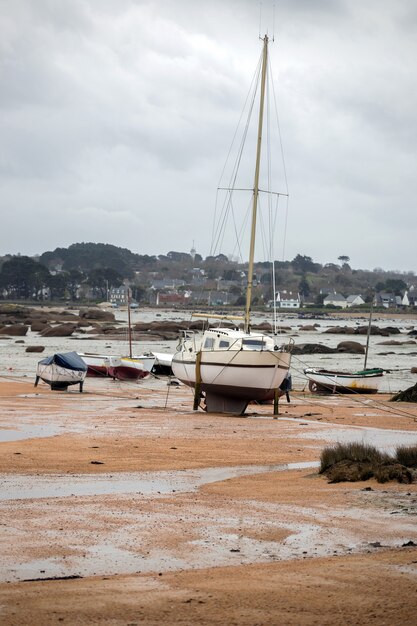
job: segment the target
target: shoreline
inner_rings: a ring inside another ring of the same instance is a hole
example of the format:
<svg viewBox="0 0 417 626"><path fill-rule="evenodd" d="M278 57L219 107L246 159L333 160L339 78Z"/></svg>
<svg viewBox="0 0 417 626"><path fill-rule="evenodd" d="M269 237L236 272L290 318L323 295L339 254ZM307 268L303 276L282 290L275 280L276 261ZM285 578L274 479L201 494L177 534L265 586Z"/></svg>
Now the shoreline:
<svg viewBox="0 0 417 626"><path fill-rule="evenodd" d="M286 469L287 464L317 462L322 447L338 440L369 438L387 449L395 442L417 441L417 405L387 402L388 396L352 398L347 396L315 398L309 393L293 392L290 404L280 403L280 418L273 419L271 405L250 407L246 418L192 412L192 397L185 387L168 388L164 381L124 385L97 378L87 392L53 392L44 384L35 389L26 379L10 381L0 380L0 428L16 438L0 443L0 470L4 497L0 502L3 530L1 543L3 581L0 586L3 623L10 625L32 623L111 624L261 624L374 624L390 618L391 623L413 624L417 607L415 596L417 548L417 484L363 482L330 484L312 468Z"/></svg>

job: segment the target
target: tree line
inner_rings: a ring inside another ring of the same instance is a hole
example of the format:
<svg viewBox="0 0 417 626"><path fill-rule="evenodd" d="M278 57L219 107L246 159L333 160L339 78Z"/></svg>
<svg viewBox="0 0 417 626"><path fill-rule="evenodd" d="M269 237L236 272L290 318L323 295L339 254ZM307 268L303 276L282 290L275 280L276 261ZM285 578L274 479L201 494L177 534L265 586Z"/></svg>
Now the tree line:
<svg viewBox="0 0 417 626"><path fill-rule="evenodd" d="M225 289L240 296L246 282L246 265L230 260L224 255L203 257L182 252L171 251L164 255L152 256L135 254L127 249L108 244L78 243L70 246L43 253L38 260L27 256L10 256L0 262L0 295L3 299L78 300L83 287L88 288L90 297L105 300L109 290L122 286L124 281L128 281L136 291L136 298L140 297L156 278L175 278L183 282L183 289L193 288L197 275L204 288L213 289L209 281L217 281L217 289ZM375 291L388 291L397 295L405 290L415 277L411 273L405 277L379 269L371 270L353 270L349 264L350 258L346 255L340 255L337 263L319 264L307 255L297 254L292 261L275 261L275 286L277 290L286 290L301 294L304 300L320 304L327 291L338 291L344 295L359 294L369 300ZM271 262L260 262L255 264L255 295L258 301L266 301L274 296L271 278Z"/></svg>

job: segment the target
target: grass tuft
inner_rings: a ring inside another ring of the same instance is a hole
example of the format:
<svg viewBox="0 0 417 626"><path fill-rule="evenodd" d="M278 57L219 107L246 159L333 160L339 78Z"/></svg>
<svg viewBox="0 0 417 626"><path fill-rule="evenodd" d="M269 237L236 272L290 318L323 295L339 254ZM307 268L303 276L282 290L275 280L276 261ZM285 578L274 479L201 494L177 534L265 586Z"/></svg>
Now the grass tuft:
<svg viewBox="0 0 417 626"><path fill-rule="evenodd" d="M354 442L346 444L338 444L323 449L320 459L320 473L324 473L329 468L337 463L345 461L374 465L383 463L391 458L388 455L380 451L374 446L358 442Z"/></svg>
<svg viewBox="0 0 417 626"><path fill-rule="evenodd" d="M321 453L319 473L325 474L331 483L364 481L374 477L378 482L383 483L394 480L407 484L413 482L414 472L408 468L417 468L417 446L402 446L397 448L395 458L369 444L354 442L347 444L337 444L333 446L324 448Z"/></svg>
<svg viewBox="0 0 417 626"><path fill-rule="evenodd" d="M417 468L417 445L411 445L407 446L399 446L396 450L395 459L396 457L397 462L409 468Z"/></svg>

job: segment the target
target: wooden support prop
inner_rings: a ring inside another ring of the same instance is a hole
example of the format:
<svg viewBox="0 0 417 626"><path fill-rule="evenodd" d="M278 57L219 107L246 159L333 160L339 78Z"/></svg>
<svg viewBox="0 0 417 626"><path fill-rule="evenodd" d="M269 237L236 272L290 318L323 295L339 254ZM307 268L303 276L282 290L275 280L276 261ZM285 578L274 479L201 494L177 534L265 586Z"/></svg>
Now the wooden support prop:
<svg viewBox="0 0 417 626"><path fill-rule="evenodd" d="M201 349L196 356L196 379L193 409L194 411L198 410L200 402L201 380Z"/></svg>
<svg viewBox="0 0 417 626"><path fill-rule="evenodd" d="M278 415L279 413L279 402L280 392L279 388L276 388L274 391L274 417Z"/></svg>

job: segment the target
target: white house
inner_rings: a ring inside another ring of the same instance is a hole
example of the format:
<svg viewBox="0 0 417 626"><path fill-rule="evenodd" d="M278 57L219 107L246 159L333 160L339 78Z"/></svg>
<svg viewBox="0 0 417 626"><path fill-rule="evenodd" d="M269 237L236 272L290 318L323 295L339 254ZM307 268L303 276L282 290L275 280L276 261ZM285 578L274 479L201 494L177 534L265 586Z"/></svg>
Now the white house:
<svg viewBox="0 0 417 626"><path fill-rule="evenodd" d="M348 309L350 307L361 305L366 303L365 302L361 295L349 295L346 300L347 305Z"/></svg>
<svg viewBox="0 0 417 626"><path fill-rule="evenodd" d="M331 305L336 307L345 308L347 307L347 301L345 297L338 293L334 292L333 294L330 294L324 298L323 302L324 306L328 306Z"/></svg>
<svg viewBox="0 0 417 626"><path fill-rule="evenodd" d="M279 308L285 308L289 309L300 308L301 303L299 294L294 294L291 292L284 291L282 292L276 292L276 303Z"/></svg>
<svg viewBox="0 0 417 626"><path fill-rule="evenodd" d="M409 306L413 301L412 295L411 298L409 294L406 290L403 295L399 296L392 293L380 292L375 295L374 303L378 306L382 306L386 308L394 308L404 306Z"/></svg>

